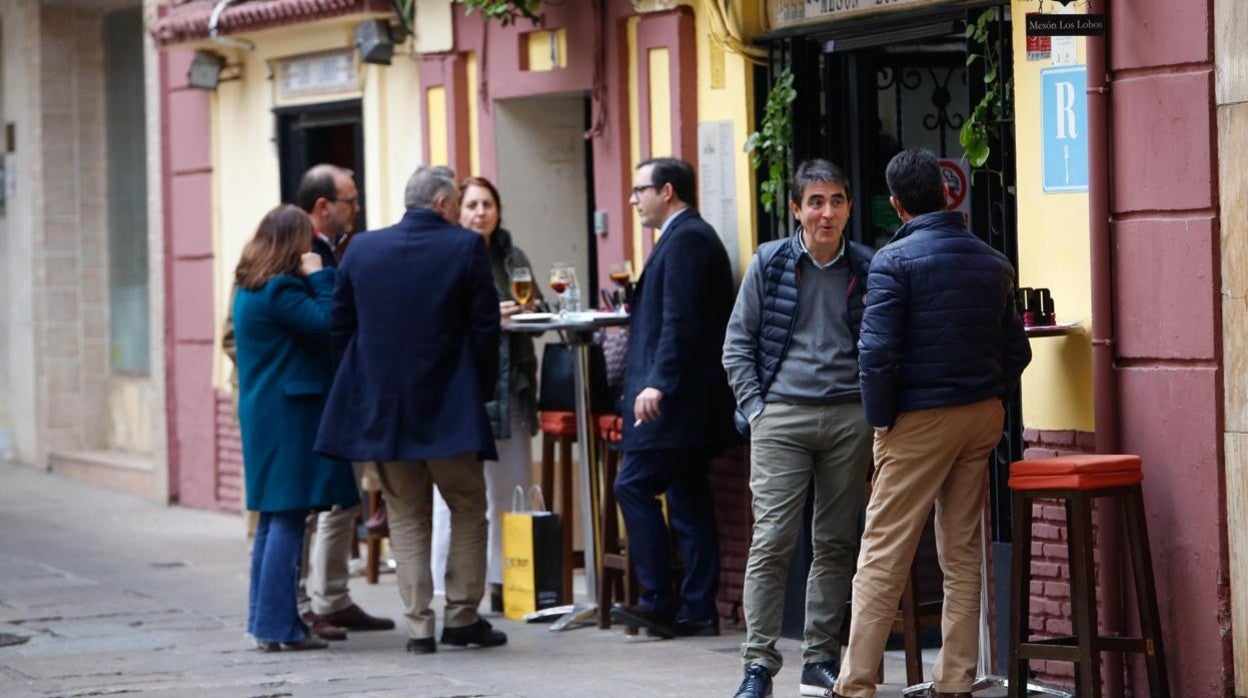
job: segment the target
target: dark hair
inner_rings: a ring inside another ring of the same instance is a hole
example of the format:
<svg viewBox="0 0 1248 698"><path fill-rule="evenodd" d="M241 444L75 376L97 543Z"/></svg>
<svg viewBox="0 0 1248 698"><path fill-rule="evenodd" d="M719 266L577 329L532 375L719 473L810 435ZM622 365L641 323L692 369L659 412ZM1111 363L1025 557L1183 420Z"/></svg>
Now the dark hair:
<svg viewBox="0 0 1248 698"><path fill-rule="evenodd" d="M790 185L790 197L792 202L800 206L803 200L806 187L813 183L819 182L839 185L843 187L847 199L851 197L851 188L849 178L840 167L825 159L813 158L801 162L794 171Z"/></svg>
<svg viewBox="0 0 1248 698"><path fill-rule="evenodd" d="M283 274L298 274L302 255L310 250L314 229L308 215L295 205L283 204L268 212L261 221L253 237L245 246L235 271L235 283L240 287L250 290L258 289L274 277Z"/></svg>
<svg viewBox="0 0 1248 698"><path fill-rule="evenodd" d="M353 177L353 171L330 164L322 164L311 167L302 177L296 194L296 204L307 213L311 214L318 199L324 198L330 201L336 201L338 194L336 177Z"/></svg>
<svg viewBox="0 0 1248 698"><path fill-rule="evenodd" d="M483 188L490 192L494 200L495 205L501 213L502 206L501 202L501 198L495 185L485 178L477 176L464 178L459 184L459 193L461 197L461 202L468 188L473 186Z"/></svg>
<svg viewBox="0 0 1248 698"><path fill-rule="evenodd" d="M697 198L695 174L691 165L687 162L679 159L666 157L648 159L640 163L636 169L640 169L648 165L652 166L651 175L651 184L660 189L666 184L670 184L677 199L689 206L696 206Z"/></svg>
<svg viewBox="0 0 1248 698"><path fill-rule="evenodd" d="M886 181L891 195L897 199L903 209L912 216L948 209L944 189L944 180L936 156L924 149L912 148L898 153L890 160L885 173Z"/></svg>

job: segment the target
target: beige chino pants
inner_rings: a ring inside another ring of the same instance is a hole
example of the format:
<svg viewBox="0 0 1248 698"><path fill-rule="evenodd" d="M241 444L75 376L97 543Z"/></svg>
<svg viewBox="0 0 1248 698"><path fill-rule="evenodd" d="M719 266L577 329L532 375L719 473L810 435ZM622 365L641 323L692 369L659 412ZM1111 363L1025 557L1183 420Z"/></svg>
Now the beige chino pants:
<svg viewBox="0 0 1248 698"><path fill-rule="evenodd" d="M432 531L432 485L436 485L451 511L451 535L445 575L446 601L444 627L462 627L475 623L479 618L477 609L484 593L488 526L486 518L487 507L483 466L474 452L445 459L378 463L378 477L387 508L391 547L397 566L397 579L410 637L416 639L435 637L435 617L429 607L434 591L430 562Z"/></svg>
<svg viewBox="0 0 1248 698"><path fill-rule="evenodd" d="M851 634L835 692L851 698L873 698L876 692L877 671L917 545L929 511L935 504L935 527L938 556L944 576L944 598L942 616L942 644L933 673L935 688L941 692L969 692L976 672L982 567L980 535L988 457L1002 435L1004 410L1000 400L993 398L966 405L901 413L889 433L874 438L876 468L856 574L853 580Z"/></svg>

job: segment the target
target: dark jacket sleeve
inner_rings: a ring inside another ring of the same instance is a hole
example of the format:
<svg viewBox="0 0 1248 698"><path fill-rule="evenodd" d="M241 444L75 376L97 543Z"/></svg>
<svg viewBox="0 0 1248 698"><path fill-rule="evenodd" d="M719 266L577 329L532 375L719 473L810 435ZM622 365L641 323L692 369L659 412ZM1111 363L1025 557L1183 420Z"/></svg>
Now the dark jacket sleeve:
<svg viewBox="0 0 1248 698"><path fill-rule="evenodd" d="M470 308L469 335L483 400L488 402L494 398L498 376L500 321L498 293L494 281L483 238L475 235L467 264L466 277Z"/></svg>
<svg viewBox="0 0 1248 698"><path fill-rule="evenodd" d="M1029 341L1017 312L1013 298L1013 294L1009 294L1002 316L1002 326L1005 343L1003 355L1003 399L1008 399L1019 380L1022 372L1030 362L1032 357Z"/></svg>
<svg viewBox="0 0 1248 698"><path fill-rule="evenodd" d="M860 382L862 399L867 422L877 428L891 427L896 417L896 379L905 331L909 290L901 263L890 255L882 253L875 256L870 268L859 345Z"/></svg>
<svg viewBox="0 0 1248 698"><path fill-rule="evenodd" d="M278 283L273 290L273 307L276 320L296 335L318 341L327 341L331 300L335 284L335 271L331 268L325 268L307 277L306 285L293 277L279 277Z"/></svg>
<svg viewBox="0 0 1248 698"><path fill-rule="evenodd" d="M349 267L345 261L336 270L336 282L333 290L329 324L329 342L331 355L335 365L340 361L357 330L358 324L354 296L354 292L349 273Z"/></svg>
<svg viewBox="0 0 1248 698"><path fill-rule="evenodd" d="M700 292L706 285L708 261L712 256L701 235L690 233L679 235L669 241L662 277L663 297L661 326L653 364L645 382L645 386L656 388L665 395L671 395L678 389L681 377L688 373L701 331Z"/></svg>

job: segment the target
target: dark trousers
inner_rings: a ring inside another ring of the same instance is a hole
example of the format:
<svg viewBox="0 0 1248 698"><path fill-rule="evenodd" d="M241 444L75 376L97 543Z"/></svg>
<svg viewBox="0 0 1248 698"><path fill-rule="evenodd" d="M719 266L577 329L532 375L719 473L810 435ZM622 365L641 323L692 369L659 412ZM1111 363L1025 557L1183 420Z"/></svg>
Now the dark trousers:
<svg viewBox="0 0 1248 698"><path fill-rule="evenodd" d="M674 613L677 619L709 621L717 617L715 602L719 570L718 538L708 474L712 453L704 449L633 450L624 454L614 488L627 530L629 552L638 582L643 590L639 600L643 606L657 611ZM684 570L679 599L673 595L671 538L673 534L680 549ZM671 528L670 535L657 497L665 493Z"/></svg>
<svg viewBox="0 0 1248 698"><path fill-rule="evenodd" d="M304 638L305 630L297 609L297 592L307 510L285 512L264 512L260 514L253 545L249 597L248 633L258 641L273 642L296 642Z"/></svg>

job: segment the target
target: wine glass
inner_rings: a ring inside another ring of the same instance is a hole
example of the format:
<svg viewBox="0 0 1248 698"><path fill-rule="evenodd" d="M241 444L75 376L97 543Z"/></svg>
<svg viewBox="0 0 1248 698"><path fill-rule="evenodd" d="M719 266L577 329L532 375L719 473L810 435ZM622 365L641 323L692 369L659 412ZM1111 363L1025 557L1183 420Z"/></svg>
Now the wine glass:
<svg viewBox="0 0 1248 698"><path fill-rule="evenodd" d="M630 300L633 275L633 268L630 260L623 260L610 263L608 271L609 278L622 290L615 293L615 311L621 313L626 312L626 304Z"/></svg>
<svg viewBox="0 0 1248 698"><path fill-rule="evenodd" d="M533 282L532 273L529 267L522 266L513 268L510 273L511 287L513 295L517 303L522 306L527 307L533 296Z"/></svg>
<svg viewBox="0 0 1248 698"><path fill-rule="evenodd" d="M565 294L568 288L569 282L569 275L568 271L571 266L563 262L558 262L551 266L549 283L553 292L558 296L561 309L561 315L566 313L566 309Z"/></svg>

